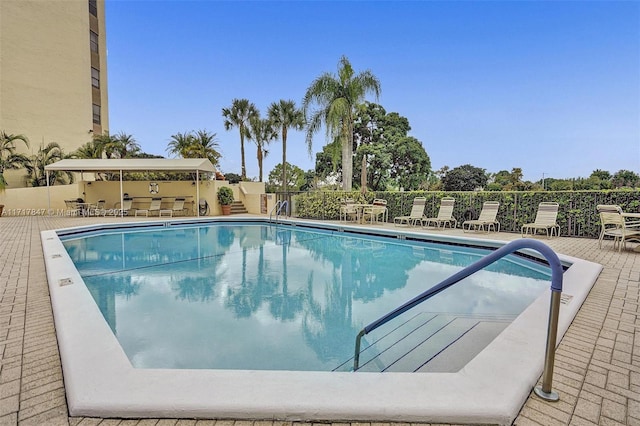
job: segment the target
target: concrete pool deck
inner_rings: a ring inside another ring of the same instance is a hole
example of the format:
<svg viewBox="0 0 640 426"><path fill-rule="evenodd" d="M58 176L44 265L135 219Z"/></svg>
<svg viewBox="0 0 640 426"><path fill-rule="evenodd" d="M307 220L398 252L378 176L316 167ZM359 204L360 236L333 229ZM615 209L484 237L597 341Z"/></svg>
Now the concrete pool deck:
<svg viewBox="0 0 640 426"><path fill-rule="evenodd" d="M603 264L604 269L558 348L554 376L554 389L560 392L561 400L556 403L545 402L534 396L529 397L515 423L520 424L640 424L640 338L634 338L640 324L638 316L640 277L640 254L631 251L635 243L622 253L613 250L610 240L599 250L597 240L569 238L541 239L557 252ZM40 231L110 221L142 221L148 218L89 218L3 217L0 221L0 233L2 244L0 262L0 287L2 291L0 303L0 351L3 360L0 368L0 425L57 424L121 424L125 425L210 424L244 426L248 425L265 426L292 422L155 419L127 420L68 417L62 373L41 248ZM507 241L519 238L519 234L480 234L468 233L463 236ZM446 230L445 234L462 235L461 230Z"/></svg>

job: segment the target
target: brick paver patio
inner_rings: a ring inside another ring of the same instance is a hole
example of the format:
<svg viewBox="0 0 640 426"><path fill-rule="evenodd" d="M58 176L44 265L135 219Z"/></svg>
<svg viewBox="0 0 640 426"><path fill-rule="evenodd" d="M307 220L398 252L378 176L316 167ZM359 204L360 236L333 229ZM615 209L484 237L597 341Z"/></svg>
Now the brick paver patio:
<svg viewBox="0 0 640 426"><path fill-rule="evenodd" d="M554 374L554 389L560 393L561 400L553 404L530 395L514 424L522 425L640 425L640 338L636 337L640 324L639 312L640 294L640 254L631 250L635 244L631 244L621 254L613 250L610 240L599 250L597 240L562 237L543 241L560 253L581 258L602 264L604 269L557 350ZM144 219L118 218L1 217L0 225L0 425L185 425L256 426L303 425L295 422L163 419L124 420L68 417L62 373L40 240L39 231L107 221ZM519 234L491 233L490 239L510 240L519 238ZM463 234L458 229L446 233ZM368 423L350 423L361 426L372 425ZM485 235L464 234L472 237Z"/></svg>

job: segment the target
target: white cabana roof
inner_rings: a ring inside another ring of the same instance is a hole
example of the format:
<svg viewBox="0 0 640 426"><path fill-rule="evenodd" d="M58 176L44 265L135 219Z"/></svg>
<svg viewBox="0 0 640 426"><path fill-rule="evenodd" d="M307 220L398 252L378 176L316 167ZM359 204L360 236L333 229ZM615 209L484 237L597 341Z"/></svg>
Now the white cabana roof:
<svg viewBox="0 0 640 426"><path fill-rule="evenodd" d="M180 171L189 172L193 171L208 172L215 172L216 170L212 163L207 159L200 158L196 159L65 159L45 166L45 170L80 171L138 171L142 170L165 171Z"/></svg>

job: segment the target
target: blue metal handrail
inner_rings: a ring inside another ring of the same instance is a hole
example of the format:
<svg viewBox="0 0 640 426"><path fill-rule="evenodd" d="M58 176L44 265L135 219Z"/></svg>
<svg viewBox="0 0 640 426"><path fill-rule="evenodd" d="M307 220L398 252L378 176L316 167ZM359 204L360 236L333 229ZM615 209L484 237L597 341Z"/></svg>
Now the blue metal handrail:
<svg viewBox="0 0 640 426"><path fill-rule="evenodd" d="M434 286L363 328L357 335L356 340L353 371L358 371L359 365L360 347L362 337L379 327L465 278L481 270L505 256L521 249L534 249L544 256L550 266L552 275L551 280L551 289L552 293L549 323L548 327L543 384L541 389L536 388L536 394L545 399L555 401L559 399L557 394L551 390L551 382L552 378L560 300L562 289L563 268L558 256L550 247L539 241L531 239L519 239L505 245Z"/></svg>

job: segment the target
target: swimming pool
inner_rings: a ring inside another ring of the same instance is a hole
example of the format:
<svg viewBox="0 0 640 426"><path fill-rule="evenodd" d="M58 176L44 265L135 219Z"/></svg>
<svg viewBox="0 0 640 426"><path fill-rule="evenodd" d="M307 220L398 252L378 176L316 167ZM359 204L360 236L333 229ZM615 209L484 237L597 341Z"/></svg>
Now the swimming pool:
<svg viewBox="0 0 640 426"><path fill-rule="evenodd" d="M332 231L267 224L215 224L196 226L183 225L157 230L129 230L63 238L63 243L106 320L135 368L187 368L318 371L349 370L355 336L362 327L489 253L488 249L358 235ZM456 371L464 366L463 362L472 358L549 286L550 272L546 266L512 255L450 288L368 336L371 346L365 348L366 363L362 367L368 371ZM441 358L428 366L429 352ZM454 358L459 362L442 362Z"/></svg>
<svg viewBox="0 0 640 426"><path fill-rule="evenodd" d="M545 290L483 350L455 373L376 373L211 369L134 368L93 300L78 271L73 265L56 232L47 231L42 234L43 246L70 411L72 415L112 417L166 417L306 420L421 421L453 423L475 422L510 424L542 371L550 291ZM578 259L560 256L569 267L564 274L565 303L560 312L559 339L563 335L600 271L600 266ZM282 221L290 227L303 225L340 232L366 233L413 239L439 239L448 243L465 244L470 241L460 238L411 233L404 230L388 230L325 224L308 221ZM159 221L146 224L108 225L100 227L114 231L123 226L172 227L177 221ZM92 227L60 231L60 235L93 232ZM484 245L497 248L501 243L487 240Z"/></svg>

